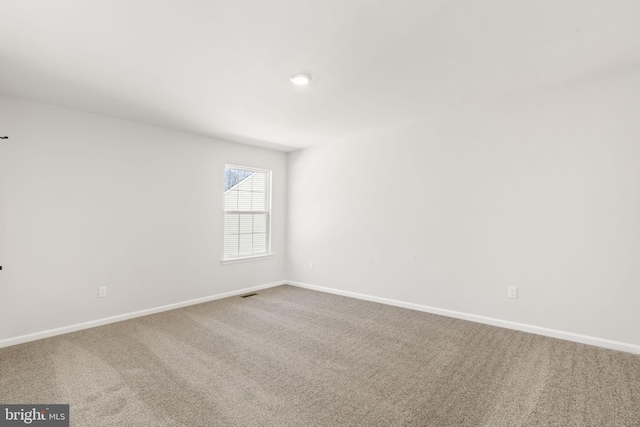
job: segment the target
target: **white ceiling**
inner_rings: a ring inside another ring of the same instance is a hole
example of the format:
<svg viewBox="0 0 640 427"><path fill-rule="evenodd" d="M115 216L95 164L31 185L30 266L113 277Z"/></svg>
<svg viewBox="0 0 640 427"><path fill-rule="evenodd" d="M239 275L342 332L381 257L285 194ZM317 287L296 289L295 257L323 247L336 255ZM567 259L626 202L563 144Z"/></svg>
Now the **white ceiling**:
<svg viewBox="0 0 640 427"><path fill-rule="evenodd" d="M640 0L151 0L0 0L0 93L32 99L200 134L284 150L288 150L339 140L475 103L537 90L543 87L640 63ZM301 71L314 76L310 86L300 88L289 83L288 76Z"/></svg>

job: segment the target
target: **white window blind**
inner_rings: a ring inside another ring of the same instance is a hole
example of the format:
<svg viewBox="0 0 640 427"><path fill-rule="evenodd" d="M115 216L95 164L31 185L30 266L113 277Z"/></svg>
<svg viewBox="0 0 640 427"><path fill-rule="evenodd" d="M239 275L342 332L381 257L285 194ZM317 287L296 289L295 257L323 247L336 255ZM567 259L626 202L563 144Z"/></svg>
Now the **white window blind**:
<svg viewBox="0 0 640 427"><path fill-rule="evenodd" d="M227 165L225 169L224 259L242 258L269 254L270 249L269 240L270 229L269 213L269 195L271 171Z"/></svg>

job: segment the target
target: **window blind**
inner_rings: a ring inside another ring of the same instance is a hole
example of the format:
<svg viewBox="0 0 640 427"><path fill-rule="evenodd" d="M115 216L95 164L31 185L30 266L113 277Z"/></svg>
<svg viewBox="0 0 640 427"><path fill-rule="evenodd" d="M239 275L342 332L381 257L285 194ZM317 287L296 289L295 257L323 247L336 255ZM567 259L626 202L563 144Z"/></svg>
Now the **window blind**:
<svg viewBox="0 0 640 427"><path fill-rule="evenodd" d="M266 254L268 250L268 229L269 221L268 184L270 176L270 171L254 171L226 167L226 184L229 188L225 192L224 243L224 255L226 259L256 255Z"/></svg>

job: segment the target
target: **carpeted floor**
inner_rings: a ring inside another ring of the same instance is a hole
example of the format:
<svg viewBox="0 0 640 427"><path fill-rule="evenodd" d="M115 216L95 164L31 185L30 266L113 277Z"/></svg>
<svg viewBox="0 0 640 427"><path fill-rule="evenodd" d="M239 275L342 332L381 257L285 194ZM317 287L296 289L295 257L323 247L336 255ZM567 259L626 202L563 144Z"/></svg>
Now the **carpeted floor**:
<svg viewBox="0 0 640 427"><path fill-rule="evenodd" d="M279 286L249 298L234 297L12 347L0 349L0 403L70 403L72 426L512 426L640 426L640 356L553 339L289 286Z"/></svg>

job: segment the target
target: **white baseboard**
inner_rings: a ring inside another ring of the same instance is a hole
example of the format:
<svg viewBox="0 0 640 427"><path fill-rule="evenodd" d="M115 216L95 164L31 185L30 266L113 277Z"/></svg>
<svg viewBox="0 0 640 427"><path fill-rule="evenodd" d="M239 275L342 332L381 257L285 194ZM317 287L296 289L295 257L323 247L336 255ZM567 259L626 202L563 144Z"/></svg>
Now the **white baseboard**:
<svg viewBox="0 0 640 427"><path fill-rule="evenodd" d="M501 327L514 330L536 334L594 346L636 354L640 354L640 346L638 345L568 332L510 321L433 307L373 296L303 283L292 281L287 281L286 283L293 286L355 298L429 313Z"/></svg>
<svg viewBox="0 0 640 427"><path fill-rule="evenodd" d="M345 296L424 312L476 322L570 341L636 354L640 354L640 346L632 344L531 325L483 316L411 303L390 299L292 281L280 281L210 296L157 307L91 321L0 340L0 348L7 347L19 344L99 326L202 303L252 292L286 284L303 288Z"/></svg>
<svg viewBox="0 0 640 427"><path fill-rule="evenodd" d="M62 327L0 340L0 348L7 347L23 343L86 329L148 315L193 305L243 294L252 292L285 284L289 282L284 281L280 281L238 290L190 300L119 315Z"/></svg>

